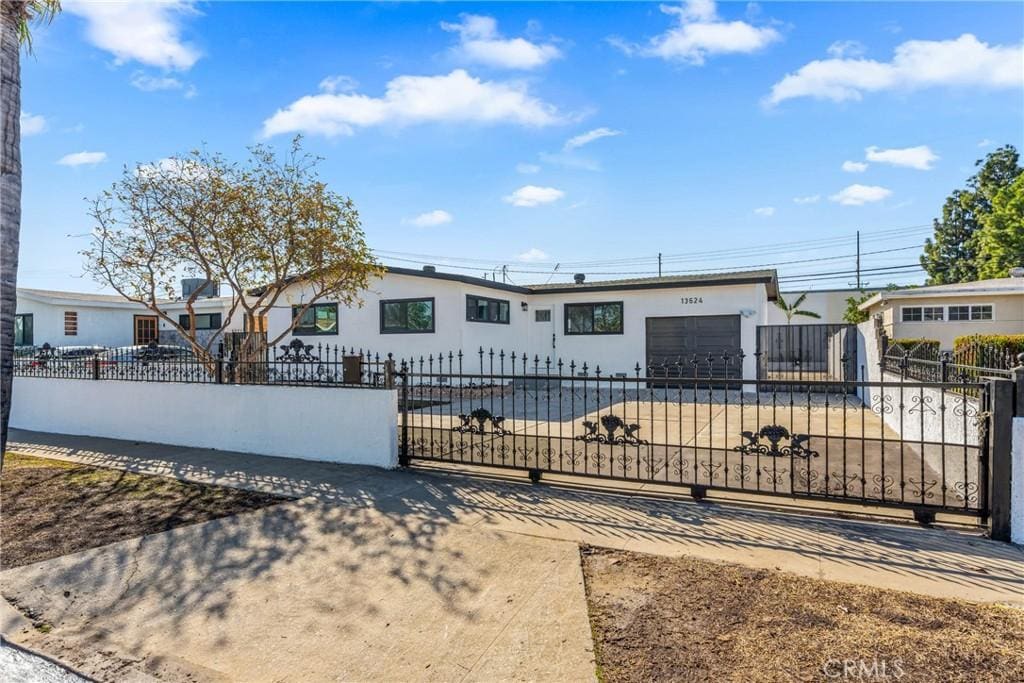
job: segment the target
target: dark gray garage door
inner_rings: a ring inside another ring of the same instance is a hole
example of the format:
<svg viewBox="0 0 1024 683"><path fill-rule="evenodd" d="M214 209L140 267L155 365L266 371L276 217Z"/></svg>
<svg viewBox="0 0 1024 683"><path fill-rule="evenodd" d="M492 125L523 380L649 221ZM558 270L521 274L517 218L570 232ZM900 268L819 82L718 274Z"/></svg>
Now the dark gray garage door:
<svg viewBox="0 0 1024 683"><path fill-rule="evenodd" d="M719 315L710 316L655 317L646 319L646 352L648 364L654 376L664 373L668 376L693 377L695 372L698 377L742 377L742 366L737 356L740 350L740 315ZM709 352L714 359L710 366L707 360ZM699 362L696 367L690 362L695 356ZM724 354L733 359L727 362L722 359ZM667 364L667 370L660 369Z"/></svg>

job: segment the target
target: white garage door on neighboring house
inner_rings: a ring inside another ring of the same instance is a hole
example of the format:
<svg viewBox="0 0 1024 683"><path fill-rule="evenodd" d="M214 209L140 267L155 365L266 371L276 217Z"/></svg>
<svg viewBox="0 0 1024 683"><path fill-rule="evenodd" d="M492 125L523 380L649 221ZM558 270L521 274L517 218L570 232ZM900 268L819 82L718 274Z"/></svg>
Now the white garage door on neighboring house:
<svg viewBox="0 0 1024 683"><path fill-rule="evenodd" d="M646 319L646 353L648 365L656 368L665 363L674 364L681 360L680 367L669 372L670 376L693 377L695 367L689 362L695 355L699 362L696 368L697 376L708 377L709 366L706 359L709 353L715 358L711 370L714 376L742 377L742 365L737 358L728 363L722 361L722 355L736 356L741 348L741 317L737 315L715 315L707 316L652 317Z"/></svg>

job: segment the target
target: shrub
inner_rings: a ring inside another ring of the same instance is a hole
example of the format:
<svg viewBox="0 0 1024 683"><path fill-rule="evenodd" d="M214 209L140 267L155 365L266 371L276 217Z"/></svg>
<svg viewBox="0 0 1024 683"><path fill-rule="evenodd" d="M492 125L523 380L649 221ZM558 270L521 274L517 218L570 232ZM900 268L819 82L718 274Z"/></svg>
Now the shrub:
<svg viewBox="0 0 1024 683"><path fill-rule="evenodd" d="M1024 334L1008 335L973 335L957 337L954 341L954 361L959 364L986 368L1009 369L1016 366L1018 354L1024 353Z"/></svg>
<svg viewBox="0 0 1024 683"><path fill-rule="evenodd" d="M890 339L888 347L890 351L898 347L912 358L917 358L934 360L939 358L940 343L938 340L921 338L916 339L910 338L898 338L896 339Z"/></svg>

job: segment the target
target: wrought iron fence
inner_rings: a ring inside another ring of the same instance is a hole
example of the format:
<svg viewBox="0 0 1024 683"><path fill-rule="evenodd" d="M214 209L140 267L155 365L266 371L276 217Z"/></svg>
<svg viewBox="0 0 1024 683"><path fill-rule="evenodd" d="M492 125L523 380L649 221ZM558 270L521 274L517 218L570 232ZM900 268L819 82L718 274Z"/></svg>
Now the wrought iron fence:
<svg viewBox="0 0 1024 683"><path fill-rule="evenodd" d="M226 353L222 344L215 355L203 357L186 346L153 343L141 346L108 348L97 346L54 347L47 344L37 348L22 347L14 360L14 373L19 376L78 379L200 383L310 386L383 387L388 383L389 358L367 350L335 345L307 344L300 339L274 349L264 348L257 354L245 356Z"/></svg>
<svg viewBox="0 0 1024 683"><path fill-rule="evenodd" d="M597 367L483 350L469 356L454 351L400 362L401 453L405 462L417 459L523 469L536 479L544 472L688 487L698 499L710 489L960 513L985 517L987 470L985 413L966 387L982 395L985 385L966 382L867 381L804 380L798 388L792 381L731 378L710 371L717 359L703 359L709 372L680 377L636 365L631 373L606 374Z"/></svg>
<svg viewBox="0 0 1024 683"><path fill-rule="evenodd" d="M899 375L902 379L911 379L929 382L976 382L988 377L1011 377L1017 361L1013 354L979 352L978 349L970 349L965 353L951 353L947 351L940 351L936 344L920 344L908 349L901 345L886 345L883 339L882 369L887 372ZM988 364L977 365L979 361Z"/></svg>

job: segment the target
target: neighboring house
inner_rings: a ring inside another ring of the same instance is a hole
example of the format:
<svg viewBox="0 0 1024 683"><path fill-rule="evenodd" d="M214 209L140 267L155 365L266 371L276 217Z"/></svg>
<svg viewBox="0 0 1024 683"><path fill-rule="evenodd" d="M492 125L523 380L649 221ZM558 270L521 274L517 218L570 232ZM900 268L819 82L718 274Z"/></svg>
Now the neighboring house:
<svg viewBox="0 0 1024 683"><path fill-rule="evenodd" d="M119 295L95 294L19 288L17 292L17 306L15 320L15 346L91 346L95 345L111 347L145 344L155 340L164 343L178 343L180 339L176 331L143 306L125 299ZM210 297L197 300L193 306L197 316L197 328L217 329L230 304L230 297ZM168 315L187 317L183 300L169 300L160 304Z"/></svg>
<svg viewBox="0 0 1024 683"><path fill-rule="evenodd" d="M580 274L574 283L517 286L469 276L437 272L429 266L421 270L392 267L362 295L363 306L348 308L326 300L310 308L300 326L278 344L299 338L309 344L339 344L403 358L426 358L464 350L463 369L467 372L480 372L478 349L513 352L520 358L526 353L532 372L534 358L539 358L542 373L546 359L564 362L567 374L569 361L586 362L592 374L599 365L603 374L634 372L636 366L699 355L747 352L743 371L753 377L757 326L765 324L770 303L778 294L776 271L771 270L589 282ZM298 284L288 288L265 321L269 338L273 339L290 324L295 308L303 304L306 293ZM485 355L484 374L490 371L490 357ZM511 371L511 360L506 356L505 373ZM494 358L494 370L500 370L500 358ZM522 372L522 360L517 360L516 371Z"/></svg>
<svg viewBox="0 0 1024 683"><path fill-rule="evenodd" d="M860 309L870 314L889 338L922 338L939 340L941 350L952 350L955 338L975 334L1024 334L1024 273L1018 270L1014 277L879 292L861 305Z"/></svg>

